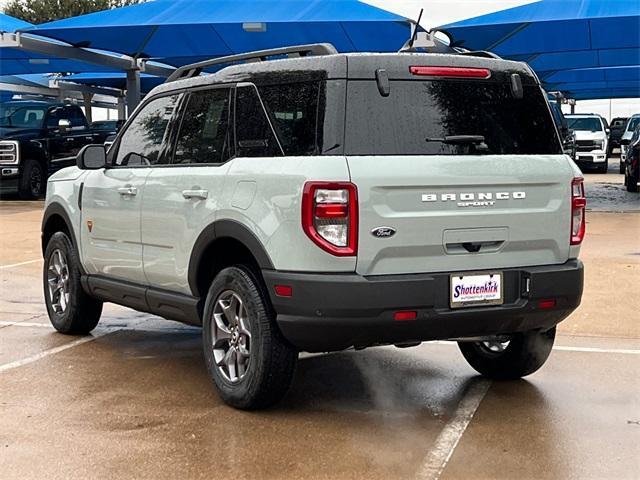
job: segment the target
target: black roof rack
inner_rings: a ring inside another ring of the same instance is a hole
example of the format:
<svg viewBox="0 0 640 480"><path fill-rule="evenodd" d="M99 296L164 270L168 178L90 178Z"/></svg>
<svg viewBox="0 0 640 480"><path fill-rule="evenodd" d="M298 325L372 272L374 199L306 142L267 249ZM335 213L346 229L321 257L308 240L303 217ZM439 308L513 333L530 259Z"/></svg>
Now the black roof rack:
<svg viewBox="0 0 640 480"><path fill-rule="evenodd" d="M481 50L475 51L471 51L465 50L467 51L458 51L459 54L465 56L470 56L486 58L501 59L502 59L500 56L492 52L488 51Z"/></svg>
<svg viewBox="0 0 640 480"><path fill-rule="evenodd" d="M277 48L257 51L215 58L183 66L175 70L167 79L165 83L187 78L191 78L199 75L206 68L216 65L245 61L263 61L272 56L284 56L295 57L329 55L338 53L334 46L328 43L319 43L303 45Z"/></svg>

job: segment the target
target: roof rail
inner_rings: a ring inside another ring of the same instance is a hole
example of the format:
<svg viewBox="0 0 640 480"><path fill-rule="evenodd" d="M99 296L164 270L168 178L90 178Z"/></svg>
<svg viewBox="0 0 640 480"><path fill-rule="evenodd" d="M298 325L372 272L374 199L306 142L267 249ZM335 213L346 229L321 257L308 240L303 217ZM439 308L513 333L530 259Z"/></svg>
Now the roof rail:
<svg viewBox="0 0 640 480"><path fill-rule="evenodd" d="M477 51L460 51L458 52L460 55L487 58L498 59L502 59L501 57L494 53L489 51L479 50Z"/></svg>
<svg viewBox="0 0 640 480"><path fill-rule="evenodd" d="M216 65L225 64L243 61L265 61L269 56L285 55L290 57L299 56L297 57L329 55L338 53L334 46L328 43L317 43L304 45L284 47L257 51L215 58L183 66L175 70L167 79L165 83L187 78L191 78L200 75L203 69Z"/></svg>

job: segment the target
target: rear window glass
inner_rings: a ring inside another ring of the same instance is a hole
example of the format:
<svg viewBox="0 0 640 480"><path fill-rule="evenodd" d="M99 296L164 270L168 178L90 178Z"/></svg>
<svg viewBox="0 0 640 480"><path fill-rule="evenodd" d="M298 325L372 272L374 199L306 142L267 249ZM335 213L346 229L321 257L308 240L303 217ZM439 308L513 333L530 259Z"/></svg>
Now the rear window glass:
<svg viewBox="0 0 640 480"><path fill-rule="evenodd" d="M348 81L347 116L345 139L345 153L351 155L467 155L490 154L558 154L562 152L554 123L546 100L538 86L525 86L523 99L514 99L509 85L488 82L468 81L392 81L388 98L380 95L375 81Z"/></svg>
<svg viewBox="0 0 640 480"><path fill-rule="evenodd" d="M174 157L173 163L191 164L196 163L223 163L229 156L229 102L230 90L226 88L198 91L190 95L179 132Z"/></svg>
<svg viewBox="0 0 640 480"><path fill-rule="evenodd" d="M597 118L593 117L581 117L575 118L567 118L569 128L574 130L585 131L602 131L603 129L601 121Z"/></svg>

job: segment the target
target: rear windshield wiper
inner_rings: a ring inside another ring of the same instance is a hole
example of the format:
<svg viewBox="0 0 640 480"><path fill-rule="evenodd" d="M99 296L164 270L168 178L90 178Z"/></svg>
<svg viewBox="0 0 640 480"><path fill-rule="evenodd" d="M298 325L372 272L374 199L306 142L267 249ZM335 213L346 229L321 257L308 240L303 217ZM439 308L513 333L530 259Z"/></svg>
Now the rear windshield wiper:
<svg viewBox="0 0 640 480"><path fill-rule="evenodd" d="M481 135L452 135L439 138L426 138L425 140L428 142L437 142L447 144L480 144L485 142L485 137Z"/></svg>

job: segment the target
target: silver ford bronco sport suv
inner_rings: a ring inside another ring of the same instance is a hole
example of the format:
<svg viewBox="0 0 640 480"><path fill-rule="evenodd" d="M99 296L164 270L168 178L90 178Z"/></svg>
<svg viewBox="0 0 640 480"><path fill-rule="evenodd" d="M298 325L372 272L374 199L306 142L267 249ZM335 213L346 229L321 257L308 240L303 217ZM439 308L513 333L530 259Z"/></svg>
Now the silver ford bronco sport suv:
<svg viewBox="0 0 640 480"><path fill-rule="evenodd" d="M579 305L583 287L583 265L577 258L585 230L585 200L581 172L563 150L542 88L529 66L480 54L337 54L330 45L320 44L233 56L220 63L236 63L208 76L199 73L220 60L182 67L164 84L151 91L120 132L107 153L102 145L86 146L78 156L77 165L56 173L49 181L42 231L44 297L53 327L66 334L86 334L97 326L104 302L111 302L185 323L202 326L206 366L219 393L226 403L241 409L267 408L283 397L291 382L299 351L322 352L387 344L408 346L439 339L455 340L473 369L491 378L515 379L538 370L550 354L557 325ZM263 60L238 63L253 56Z"/></svg>

